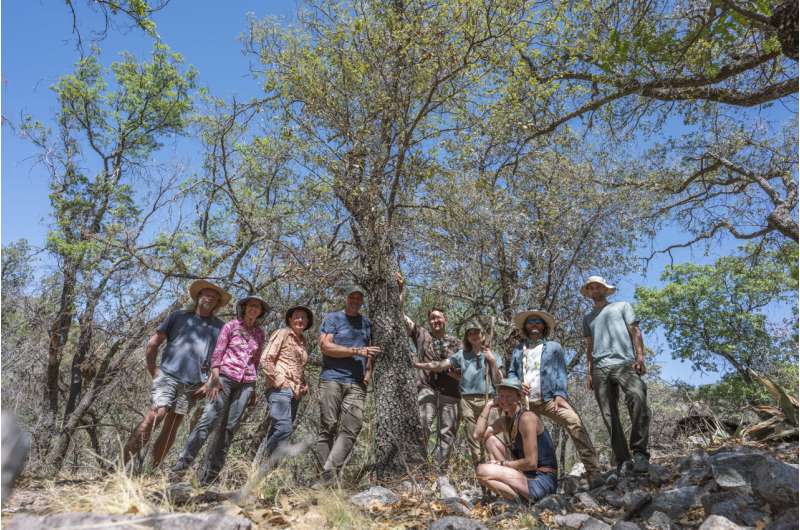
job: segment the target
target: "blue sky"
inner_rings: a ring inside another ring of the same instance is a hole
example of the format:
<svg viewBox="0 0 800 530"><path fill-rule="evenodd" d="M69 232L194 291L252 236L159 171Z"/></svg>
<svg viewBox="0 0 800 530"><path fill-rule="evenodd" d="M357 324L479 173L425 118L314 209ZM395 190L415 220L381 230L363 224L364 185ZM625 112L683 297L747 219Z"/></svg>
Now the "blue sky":
<svg viewBox="0 0 800 530"><path fill-rule="evenodd" d="M24 237L35 246L43 244L47 228L49 207L46 171L34 163L35 152L31 145L14 133L13 127L25 113L45 121L57 111L57 101L49 87L62 75L70 71L78 57L72 32L70 14L64 2L37 0L8 0L2 3L2 245ZM244 0L184 2L173 0L167 8L154 17L163 42L184 56L187 63L197 68L199 85L211 88L214 95L228 99L233 96L243 99L262 94L259 82L248 73L248 58L243 55L238 37L246 29L248 12L258 17L272 16L291 21L297 6L292 2ZM140 57L150 52L152 41L139 30L121 28L109 31L107 38L99 43L102 48L101 62L106 65L118 58L121 51L129 51ZM631 300L636 285L657 285L660 273L669 262L668 256L654 259L646 273L631 274L619 281L619 294L614 298ZM671 360L668 354L661 354L657 360L665 379L680 379L694 385L716 380L718 375L693 373L687 365ZM703 249L686 250L673 253L677 261L712 262L715 256L732 253L736 245L728 242L706 254ZM86 9L88 2L78 1L85 42L89 40L91 28L101 28L101 20ZM648 346L657 350L668 351L661 337L645 337ZM668 230L656 240L656 247L682 236ZM177 141L172 148L190 160L193 152Z"/></svg>

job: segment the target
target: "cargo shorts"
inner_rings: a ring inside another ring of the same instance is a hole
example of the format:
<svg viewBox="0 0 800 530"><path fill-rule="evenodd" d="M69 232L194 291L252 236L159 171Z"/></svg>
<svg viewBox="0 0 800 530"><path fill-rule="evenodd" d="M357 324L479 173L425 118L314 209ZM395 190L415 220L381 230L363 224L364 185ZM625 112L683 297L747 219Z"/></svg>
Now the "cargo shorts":
<svg viewBox="0 0 800 530"><path fill-rule="evenodd" d="M178 415L186 415L196 402L192 395L204 384L200 383L185 384L180 382L169 374L159 371L159 375L153 380L151 391L152 408L157 409L163 407L171 409Z"/></svg>

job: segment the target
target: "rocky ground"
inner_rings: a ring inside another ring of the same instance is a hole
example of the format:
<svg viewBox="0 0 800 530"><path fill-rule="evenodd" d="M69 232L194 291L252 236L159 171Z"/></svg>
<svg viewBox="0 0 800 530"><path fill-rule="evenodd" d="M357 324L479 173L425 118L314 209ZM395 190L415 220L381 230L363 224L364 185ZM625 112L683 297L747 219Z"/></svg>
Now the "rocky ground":
<svg viewBox="0 0 800 530"><path fill-rule="evenodd" d="M170 485L164 480L142 485L138 494L119 480L99 487L96 481L47 482L23 481L3 511L2 528L22 530L84 526L122 530L138 528L205 530L210 528L236 530L270 528L398 528L442 530L468 530L488 528L560 528L578 530L656 530L753 528L759 530L793 530L798 528L798 443L786 443L771 446L735 441L719 447L693 450L679 455L655 454L647 474L607 472L605 485L590 491L581 489L580 479L569 475L560 483L560 492L527 507L483 500L479 490L458 483L458 492L437 486L435 480L412 481L365 488L359 493L336 490L313 491L303 488L289 488L264 497L234 502L233 493L200 490L189 484Z"/></svg>

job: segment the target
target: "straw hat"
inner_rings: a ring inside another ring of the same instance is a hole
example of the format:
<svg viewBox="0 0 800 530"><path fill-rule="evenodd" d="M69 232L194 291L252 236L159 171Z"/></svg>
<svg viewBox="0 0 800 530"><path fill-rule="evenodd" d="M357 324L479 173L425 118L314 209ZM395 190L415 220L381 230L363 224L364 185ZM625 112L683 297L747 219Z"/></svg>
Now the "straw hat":
<svg viewBox="0 0 800 530"><path fill-rule="evenodd" d="M525 327L525 323L529 317L538 317L545 321L548 331L548 335L554 331L556 324L555 318L547 312L539 310L528 310L516 314L513 318L513 322L516 328L525 336L527 335Z"/></svg>
<svg viewBox="0 0 800 530"><path fill-rule="evenodd" d="M211 289L216 291L220 294L220 299L217 308L223 307L229 303L232 297L229 293L220 287L206 280L199 279L194 281L189 285L188 290L190 296L193 301L197 302L200 292L204 289Z"/></svg>
<svg viewBox="0 0 800 530"><path fill-rule="evenodd" d="M603 277L599 276L590 276L584 283L580 290L581 294L586 297L588 297L587 286L591 283L597 283L602 285L606 288L606 292L607 296L609 296L616 292L616 287L606 282Z"/></svg>

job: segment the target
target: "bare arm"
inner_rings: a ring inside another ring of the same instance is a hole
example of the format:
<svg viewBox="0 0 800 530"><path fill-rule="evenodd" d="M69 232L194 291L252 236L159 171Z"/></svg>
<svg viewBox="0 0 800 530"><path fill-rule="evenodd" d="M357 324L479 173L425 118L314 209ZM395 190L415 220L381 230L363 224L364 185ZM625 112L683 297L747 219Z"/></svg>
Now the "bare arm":
<svg viewBox="0 0 800 530"><path fill-rule="evenodd" d="M539 426L539 421L536 414L523 414L520 419L518 427L523 439L523 448L524 458L515 460L508 460L503 463L504 466L521 471L532 471L537 469L538 463L538 452L537 437Z"/></svg>
<svg viewBox="0 0 800 530"><path fill-rule="evenodd" d="M488 418L491 412L491 409L496 407L494 400L490 399L485 405L482 411L476 420L475 427L472 434L473 439L480 442L486 437L491 436L496 430L494 427L502 428L502 425L498 425L488 426Z"/></svg>
<svg viewBox="0 0 800 530"><path fill-rule="evenodd" d="M148 340L146 348L146 365L148 371L153 378L156 376L157 370L156 360L159 347L166 339L166 333L157 330Z"/></svg>
<svg viewBox="0 0 800 530"><path fill-rule="evenodd" d="M353 347L347 346L342 346L334 343L332 335L324 333L320 335L319 345L323 353L329 357L336 358L348 358L357 355L369 356L374 355L380 352L380 347L376 346Z"/></svg>
<svg viewBox="0 0 800 530"><path fill-rule="evenodd" d="M416 362L412 363L414 367L427 371L437 372L436 373L445 371L449 369L452 365L450 359L445 359L440 361L420 362Z"/></svg>
<svg viewBox="0 0 800 530"><path fill-rule="evenodd" d="M627 326L628 331L634 347L636 358L634 365L635 371L641 375L645 373L646 371L644 356L643 336L637 322Z"/></svg>
<svg viewBox="0 0 800 530"><path fill-rule="evenodd" d="M502 374L501 374L497 364L496 358L494 353L488 350L487 349L484 353L486 360L489 365L490 375L492 380L495 385L499 384L502 378Z"/></svg>
<svg viewBox="0 0 800 530"><path fill-rule="evenodd" d="M593 350L593 340L591 336L585 338L586 355L587 363L587 387L589 390L593 390L592 376L593 356L592 358Z"/></svg>

